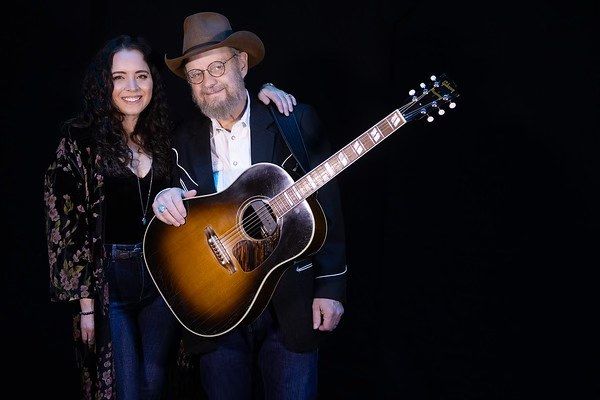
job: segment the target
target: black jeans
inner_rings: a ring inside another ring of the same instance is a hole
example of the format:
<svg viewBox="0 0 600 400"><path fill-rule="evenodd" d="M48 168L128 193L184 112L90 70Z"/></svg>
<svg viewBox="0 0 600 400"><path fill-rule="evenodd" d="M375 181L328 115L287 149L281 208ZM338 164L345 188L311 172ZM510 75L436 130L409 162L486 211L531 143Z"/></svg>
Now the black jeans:
<svg viewBox="0 0 600 400"><path fill-rule="evenodd" d="M176 320L156 288L144 263L141 250L141 244L131 245L112 244L107 246L108 262L107 270L110 293L110 309L109 318L113 350L117 398L121 400L144 399L160 399L164 393L169 361L175 347L174 343L178 326Z"/></svg>

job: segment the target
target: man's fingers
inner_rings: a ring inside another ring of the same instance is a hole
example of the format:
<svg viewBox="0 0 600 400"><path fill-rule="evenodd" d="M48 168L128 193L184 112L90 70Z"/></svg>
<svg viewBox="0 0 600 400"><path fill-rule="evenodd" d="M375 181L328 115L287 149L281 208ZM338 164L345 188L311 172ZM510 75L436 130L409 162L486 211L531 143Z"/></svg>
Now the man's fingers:
<svg viewBox="0 0 600 400"><path fill-rule="evenodd" d="M316 329L320 327L321 323L321 316L322 316L320 307L318 305L314 304L313 305L312 309L313 313L313 329Z"/></svg>
<svg viewBox="0 0 600 400"><path fill-rule="evenodd" d="M281 103L281 112L285 114L283 115L289 116L289 107L287 99L287 96L283 91L279 96Z"/></svg>
<svg viewBox="0 0 600 400"><path fill-rule="evenodd" d="M183 198L188 198L196 196L197 192L196 190L190 190L184 193L183 194Z"/></svg>
<svg viewBox="0 0 600 400"><path fill-rule="evenodd" d="M333 318L331 314L332 313L325 312L323 315L323 321L320 327L319 326L319 330L324 331L329 331L333 329Z"/></svg>
<svg viewBox="0 0 600 400"><path fill-rule="evenodd" d="M185 219L187 215L187 211L183 202L181 199L176 199L172 202L176 210L176 214L175 216L178 221L182 224L185 223Z"/></svg>
<svg viewBox="0 0 600 400"><path fill-rule="evenodd" d="M289 112L292 112L294 104L292 100L293 96L289 95L291 94L286 94L285 98L288 108Z"/></svg>
<svg viewBox="0 0 600 400"><path fill-rule="evenodd" d="M185 223L185 218L187 215L187 211L183 202L182 197L187 198L192 197L196 195L196 190L191 190L184 193L181 189L173 188L157 197L152 206L154 212L158 219L165 223L176 226L179 226Z"/></svg>
<svg viewBox="0 0 600 400"><path fill-rule="evenodd" d="M261 91L258 96L261 101L266 105L268 105L269 104L271 100Z"/></svg>
<svg viewBox="0 0 600 400"><path fill-rule="evenodd" d="M182 225L185 221L184 217L180 213L177 207L171 199L167 199L164 204L165 208L164 212L160 214L166 219L167 223L176 226Z"/></svg>

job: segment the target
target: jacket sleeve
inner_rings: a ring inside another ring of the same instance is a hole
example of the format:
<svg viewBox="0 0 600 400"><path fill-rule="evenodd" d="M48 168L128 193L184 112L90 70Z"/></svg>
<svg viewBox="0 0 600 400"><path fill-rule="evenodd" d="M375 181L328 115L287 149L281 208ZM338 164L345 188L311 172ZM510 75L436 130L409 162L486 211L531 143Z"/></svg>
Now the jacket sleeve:
<svg viewBox="0 0 600 400"><path fill-rule="evenodd" d="M322 207L327 221L327 235L324 245L313 257L313 267L315 267L315 298L328 298L345 302L347 269L346 260L345 231L339 189L336 179L334 178L318 190L317 199ZM298 117L308 154L311 170L317 166L332 154L330 144L322 123L313 107L305 106Z"/></svg>
<svg viewBox="0 0 600 400"><path fill-rule="evenodd" d="M44 196L47 242L50 272L50 297L52 301L67 301L93 297L94 293L93 263L91 258L92 250L92 242L89 223L89 197L87 181L87 174L82 164L81 154L75 142L68 138L63 138L60 142L56 152L56 158L48 167L44 176Z"/></svg>

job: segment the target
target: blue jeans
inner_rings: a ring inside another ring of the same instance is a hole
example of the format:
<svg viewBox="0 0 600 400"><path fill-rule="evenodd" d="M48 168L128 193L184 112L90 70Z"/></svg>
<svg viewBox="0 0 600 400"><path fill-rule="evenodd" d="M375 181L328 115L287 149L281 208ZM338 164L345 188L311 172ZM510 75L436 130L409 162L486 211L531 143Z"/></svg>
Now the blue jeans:
<svg viewBox="0 0 600 400"><path fill-rule="evenodd" d="M171 358L178 326L174 317L156 288L148 272L141 255L141 245L107 245L109 260L107 271L110 293L110 311L109 318L113 351L117 398L118 400L159 399L164 396L168 362Z"/></svg>
<svg viewBox="0 0 600 400"><path fill-rule="evenodd" d="M269 306L257 320L245 327L239 327L218 339L219 346L217 350L201 355L199 359L199 366L203 387L210 400L241 400L255 398L271 400L292 400L317 399L317 372L318 350L299 354L285 348L282 342L282 337L271 308Z"/></svg>

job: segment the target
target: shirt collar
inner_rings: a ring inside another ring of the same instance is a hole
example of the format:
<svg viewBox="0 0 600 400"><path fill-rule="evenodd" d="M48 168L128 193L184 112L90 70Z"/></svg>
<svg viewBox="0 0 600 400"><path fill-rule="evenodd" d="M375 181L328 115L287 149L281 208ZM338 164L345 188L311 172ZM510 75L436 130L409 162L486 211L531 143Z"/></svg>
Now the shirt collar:
<svg viewBox="0 0 600 400"><path fill-rule="evenodd" d="M246 97L247 97L245 110L240 119L234 123L234 127L240 123L244 128L249 126L250 122L250 97L247 89L246 91ZM215 118L211 118L212 128L212 132L213 134L219 130L225 130Z"/></svg>

